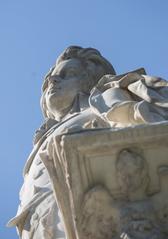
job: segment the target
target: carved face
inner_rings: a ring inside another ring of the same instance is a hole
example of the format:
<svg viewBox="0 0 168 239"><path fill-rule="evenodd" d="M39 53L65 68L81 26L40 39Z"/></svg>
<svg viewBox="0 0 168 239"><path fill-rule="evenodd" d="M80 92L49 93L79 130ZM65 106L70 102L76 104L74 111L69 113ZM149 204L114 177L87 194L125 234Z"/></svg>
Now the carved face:
<svg viewBox="0 0 168 239"><path fill-rule="evenodd" d="M138 154L137 153L125 150L124 150L122 151L121 151L118 159L116 163L117 171L118 175L118 179L121 189L126 192L131 192L136 190L142 186L144 184L146 185L148 181L147 171L146 162L144 158Z"/></svg>
<svg viewBox="0 0 168 239"><path fill-rule="evenodd" d="M75 97L81 90L82 92L82 82L86 81L87 73L79 60L75 59L70 59L61 62L56 66L52 73L50 78L48 80L48 86L46 94L46 103L47 107L51 113L55 115L67 110L73 103Z"/></svg>

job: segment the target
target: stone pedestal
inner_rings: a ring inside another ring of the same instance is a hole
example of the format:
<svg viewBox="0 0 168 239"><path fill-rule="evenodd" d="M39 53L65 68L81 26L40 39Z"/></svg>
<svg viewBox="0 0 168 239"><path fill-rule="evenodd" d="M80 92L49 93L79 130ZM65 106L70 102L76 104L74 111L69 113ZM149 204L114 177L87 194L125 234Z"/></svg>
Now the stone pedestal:
<svg viewBox="0 0 168 239"><path fill-rule="evenodd" d="M68 239L93 239L144 238L168 238L168 204L167 200L168 196L168 123L164 123L142 125L120 129L93 129L70 133L58 136L52 136L47 147L42 154L43 161L49 172L58 204L62 214L65 227L66 235Z"/></svg>

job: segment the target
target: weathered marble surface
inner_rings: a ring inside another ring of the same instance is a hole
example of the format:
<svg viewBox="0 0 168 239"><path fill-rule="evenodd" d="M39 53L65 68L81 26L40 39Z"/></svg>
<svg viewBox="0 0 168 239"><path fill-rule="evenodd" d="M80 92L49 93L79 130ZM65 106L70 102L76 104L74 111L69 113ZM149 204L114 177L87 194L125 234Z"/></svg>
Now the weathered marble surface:
<svg viewBox="0 0 168 239"><path fill-rule="evenodd" d="M46 160L46 167L50 170L53 161L52 169L55 164L55 176L62 168L66 168L64 175L66 181L65 186L69 203L64 203L59 195L56 196L66 212L66 216L70 212L71 219L74 223L71 227L67 238L122 238L121 235L126 235L130 238L157 238L159 239L168 237L168 221L167 206L168 188L167 184L168 176L168 122L164 123L155 123L148 125L143 125L115 130L103 129L99 130L93 129L81 133L81 131L60 137L59 142L60 147L58 151L50 155L50 164ZM63 164L58 168L58 152L62 157ZM53 136L53 140L52 145L47 146L52 148L59 143ZM45 160L51 150L47 149L43 152ZM55 184L56 194L59 186Z"/></svg>
<svg viewBox="0 0 168 239"><path fill-rule="evenodd" d="M93 108L95 108L95 112L97 113L106 120L111 123L111 127L121 127L125 126L142 124L156 122L160 122L168 119L168 83L166 80L156 77L148 76L142 68L137 71L115 76L111 75L106 75L101 79L97 85L93 90L90 97L90 103Z"/></svg>
<svg viewBox="0 0 168 239"><path fill-rule="evenodd" d="M168 237L167 225L168 221L167 200L168 188L166 182L168 178L167 140L168 128L168 81L155 77L147 76L143 68L121 75L116 75L112 65L96 50L91 48L69 47L61 55L54 66L45 77L42 89L41 107L46 121L36 132L34 139L34 147L27 161L24 171L24 183L20 193L21 202L16 217L9 222L9 226L16 226L21 239L54 239L58 238L79 239L106 239L117 239L121 238L140 239L163 239Z"/></svg>

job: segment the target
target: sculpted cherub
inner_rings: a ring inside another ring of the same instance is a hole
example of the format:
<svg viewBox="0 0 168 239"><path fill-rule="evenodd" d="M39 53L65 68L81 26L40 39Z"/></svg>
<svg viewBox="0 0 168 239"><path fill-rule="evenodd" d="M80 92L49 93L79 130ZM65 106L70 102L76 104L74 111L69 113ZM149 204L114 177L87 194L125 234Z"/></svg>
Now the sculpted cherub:
<svg viewBox="0 0 168 239"><path fill-rule="evenodd" d="M20 193L20 197L21 203L17 215L9 223L10 226L17 226L20 238L25 239L32 238L30 239L44 238L57 239L55 238L65 237L64 230L59 222L58 209L55 198L54 197L50 179L46 168L41 159L41 154L48 140L49 135L58 135L67 130L77 126L82 127L89 122L93 121L98 118L90 108L88 100L91 90L102 76L106 74L116 74L111 64L95 49L73 46L66 49L57 60L56 63L46 76L44 82L42 89L41 107L45 118L45 122L42 126L36 133L34 140L34 147L32 152L29 157L24 170L24 183Z"/></svg>

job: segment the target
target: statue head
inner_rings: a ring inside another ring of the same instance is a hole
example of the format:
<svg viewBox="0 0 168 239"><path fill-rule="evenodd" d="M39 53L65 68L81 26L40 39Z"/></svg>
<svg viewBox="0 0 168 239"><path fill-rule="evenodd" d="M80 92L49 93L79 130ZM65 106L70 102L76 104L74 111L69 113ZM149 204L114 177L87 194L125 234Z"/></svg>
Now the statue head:
<svg viewBox="0 0 168 239"><path fill-rule="evenodd" d="M55 118L56 114L65 114L71 107L76 97L80 93L82 93L89 96L91 90L96 84L101 77L106 74L110 74L114 75L115 73L114 69L110 63L103 57L98 50L91 48L84 48L76 46L71 46L66 49L58 58L55 65L51 68L49 72L46 76L42 88L42 92L41 105L43 113L46 118Z"/></svg>
<svg viewBox="0 0 168 239"><path fill-rule="evenodd" d="M124 194L124 192L126 193L135 191L141 188L144 190L146 190L149 181L148 172L148 168L146 159L143 157L143 153L138 149L123 149L119 154L116 163L116 167L119 184L121 189Z"/></svg>

